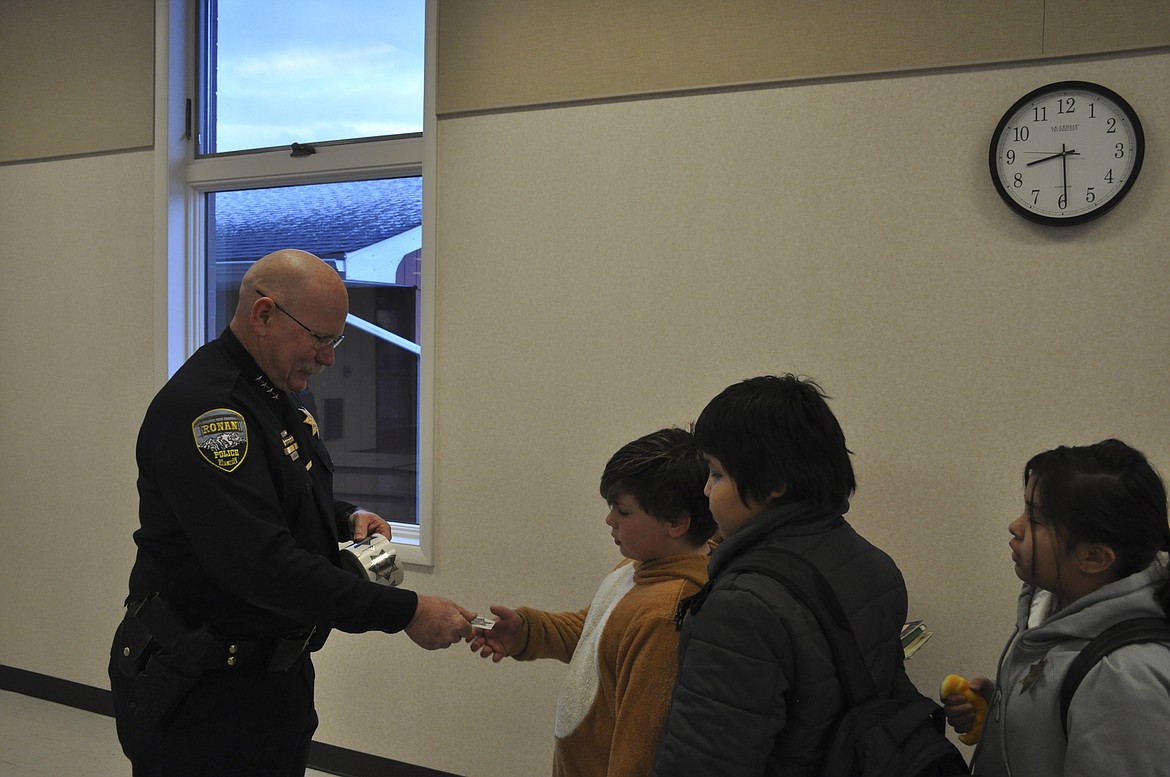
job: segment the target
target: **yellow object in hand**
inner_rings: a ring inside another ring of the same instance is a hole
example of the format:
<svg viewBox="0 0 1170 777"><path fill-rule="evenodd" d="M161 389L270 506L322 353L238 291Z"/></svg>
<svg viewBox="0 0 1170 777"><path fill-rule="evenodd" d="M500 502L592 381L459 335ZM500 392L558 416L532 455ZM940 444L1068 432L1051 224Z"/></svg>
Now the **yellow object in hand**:
<svg viewBox="0 0 1170 777"><path fill-rule="evenodd" d="M963 696L975 709L976 720L971 729L966 733L959 735L959 739L963 744L972 745L978 743L983 729L987 711L987 701L970 687L969 681L959 675L951 674L944 679L940 688L940 699L945 699L950 696L959 695Z"/></svg>

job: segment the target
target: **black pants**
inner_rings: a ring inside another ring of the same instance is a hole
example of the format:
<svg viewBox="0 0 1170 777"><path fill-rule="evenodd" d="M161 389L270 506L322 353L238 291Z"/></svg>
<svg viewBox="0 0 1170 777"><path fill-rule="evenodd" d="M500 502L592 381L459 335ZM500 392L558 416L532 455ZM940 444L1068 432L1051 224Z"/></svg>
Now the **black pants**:
<svg viewBox="0 0 1170 777"><path fill-rule="evenodd" d="M113 656L109 668L118 734L124 752L133 764L133 777L304 777L310 744L318 723L313 700L315 672L307 652L287 672L269 672L258 669L205 673L162 728L136 718L127 705L133 680L122 675Z"/></svg>

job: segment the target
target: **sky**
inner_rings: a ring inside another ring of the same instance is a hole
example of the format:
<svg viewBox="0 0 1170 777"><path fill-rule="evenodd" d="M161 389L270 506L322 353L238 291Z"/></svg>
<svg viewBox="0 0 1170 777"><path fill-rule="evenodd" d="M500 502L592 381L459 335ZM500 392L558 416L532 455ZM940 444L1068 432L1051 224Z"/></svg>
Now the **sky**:
<svg viewBox="0 0 1170 777"><path fill-rule="evenodd" d="M422 132L423 114L424 35L425 1L419 0L218 0L217 150L221 152L337 139Z"/></svg>

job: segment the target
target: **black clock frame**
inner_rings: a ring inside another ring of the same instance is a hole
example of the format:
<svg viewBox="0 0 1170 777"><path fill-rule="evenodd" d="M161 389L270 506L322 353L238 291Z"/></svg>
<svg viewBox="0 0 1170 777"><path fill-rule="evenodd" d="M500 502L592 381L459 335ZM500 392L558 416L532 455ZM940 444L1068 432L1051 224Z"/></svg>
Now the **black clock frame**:
<svg viewBox="0 0 1170 777"><path fill-rule="evenodd" d="M991 179L998 194L1013 211L1032 222L1050 226L1073 226L1098 218L1111 210L1124 199L1136 181L1144 162L1145 148L1144 131L1137 114L1129 103L1114 91L1098 84L1084 81L1069 80L1052 83L1036 88L1017 100L1003 115L992 134L989 149L988 160ZM1000 136L1011 119L1023 107L1041 96L1070 89L1077 89L1095 92L1113 102L1125 115L1133 128L1135 143L1134 155L1135 159L1130 175L1113 197L1101 205L1087 212L1066 218L1045 216L1034 212L1021 205L1007 191L1000 179L997 163Z"/></svg>

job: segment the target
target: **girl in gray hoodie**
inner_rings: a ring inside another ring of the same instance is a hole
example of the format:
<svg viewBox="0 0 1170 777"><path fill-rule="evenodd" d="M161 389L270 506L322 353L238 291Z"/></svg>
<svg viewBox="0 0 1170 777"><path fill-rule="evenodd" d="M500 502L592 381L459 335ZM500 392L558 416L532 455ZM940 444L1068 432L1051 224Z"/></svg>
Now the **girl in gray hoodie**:
<svg viewBox="0 0 1170 777"><path fill-rule="evenodd" d="M1133 644L1117 649L1094 666L1083 679L1068 709L1067 740L1061 726L1059 700L1061 682L1071 662L1088 641L1118 621L1141 617L1168 617L1170 592L1165 551L1170 547L1165 484L1142 453L1119 441L1107 440L1090 446L1057 448L1034 456L1024 468L1024 512L1010 524L1012 561L1023 585L1018 604L1017 625L1001 656L995 684L984 677L974 678L970 687L989 701L983 732L972 760L972 772L982 777L1093 777L1108 774L1151 777L1170 773L1170 738L1165 727L1170 718L1170 648L1160 643ZM974 725L974 709L959 695L944 700L950 724L961 734Z"/></svg>

